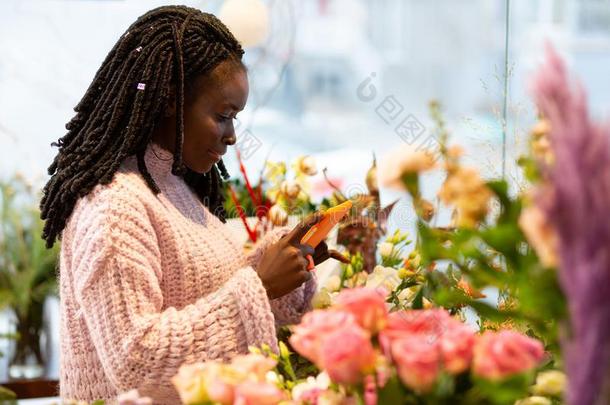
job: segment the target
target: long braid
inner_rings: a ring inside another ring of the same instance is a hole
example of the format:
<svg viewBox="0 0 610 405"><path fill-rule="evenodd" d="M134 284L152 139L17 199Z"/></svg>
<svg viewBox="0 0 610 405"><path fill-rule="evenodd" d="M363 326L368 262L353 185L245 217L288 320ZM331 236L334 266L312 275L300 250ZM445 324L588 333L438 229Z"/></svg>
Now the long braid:
<svg viewBox="0 0 610 405"><path fill-rule="evenodd" d="M59 239L78 199L88 194L97 184L109 184L125 157L136 155L138 169L149 187L157 195L160 191L144 162L145 149L151 140L154 128L169 104L171 85L176 87L177 125L172 174L181 175L211 212L224 221L223 180L229 177L222 160L208 173L202 176L190 170L181 162L184 136L184 103L187 83L192 83L195 77L209 73L222 61L231 61L241 65L243 49L226 27L215 16L187 6L164 6L152 10L142 16L128 28L108 54L79 103L75 106L75 115L66 125L67 133L51 145L58 147L58 152L48 169L50 178L44 188L40 205L42 218L45 222L42 236L49 248Z"/></svg>

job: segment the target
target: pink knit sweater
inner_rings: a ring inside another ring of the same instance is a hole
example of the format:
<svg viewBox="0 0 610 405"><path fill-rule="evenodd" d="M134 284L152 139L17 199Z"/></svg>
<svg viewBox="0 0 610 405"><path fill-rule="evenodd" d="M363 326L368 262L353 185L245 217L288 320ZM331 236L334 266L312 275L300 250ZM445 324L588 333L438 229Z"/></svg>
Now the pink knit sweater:
<svg viewBox="0 0 610 405"><path fill-rule="evenodd" d="M308 308L315 289L314 279L282 298L269 301L255 269L265 248L289 231L284 227L266 236L249 256L245 256L230 230L204 207L182 179L171 174L172 154L151 143L146 152L145 163L162 192L157 197L150 191L137 169L135 157L128 157L109 185L99 185L89 194L78 201L63 233L60 260L61 327L60 394L62 398L83 400L112 399L119 393L135 388L158 403L178 403L177 395L169 381L182 364L215 359L226 359L265 343L277 349L275 324L295 323Z"/></svg>

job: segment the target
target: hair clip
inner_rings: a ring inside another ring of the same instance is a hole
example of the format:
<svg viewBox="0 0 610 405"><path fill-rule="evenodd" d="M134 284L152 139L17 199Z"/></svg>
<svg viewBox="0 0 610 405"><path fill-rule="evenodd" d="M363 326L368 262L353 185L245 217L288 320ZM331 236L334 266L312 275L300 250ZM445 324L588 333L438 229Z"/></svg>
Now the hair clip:
<svg viewBox="0 0 610 405"><path fill-rule="evenodd" d="M137 88L139 90L145 90L146 84L144 83L138 83Z"/></svg>
<svg viewBox="0 0 610 405"><path fill-rule="evenodd" d="M136 48L135 51L137 52L141 52L142 48L142 46L140 46Z"/></svg>

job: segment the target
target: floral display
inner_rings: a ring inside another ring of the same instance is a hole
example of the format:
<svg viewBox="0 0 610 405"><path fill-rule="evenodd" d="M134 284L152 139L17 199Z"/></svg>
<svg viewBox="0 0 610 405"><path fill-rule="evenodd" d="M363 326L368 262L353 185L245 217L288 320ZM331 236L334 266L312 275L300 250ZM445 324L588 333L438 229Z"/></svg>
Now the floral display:
<svg viewBox="0 0 610 405"><path fill-rule="evenodd" d="M240 402L236 399L244 380L261 385L260 395L266 395L260 402L273 397L277 402L285 394L285 404L412 403L417 397L438 403L500 403L509 397L515 400L526 395L533 380L533 371L543 363L545 352L540 341L512 330L490 331L480 333L443 309L401 310L390 312L384 296L375 289L359 287L341 291L333 307L308 313L294 329L289 341L294 350L314 363L318 371L302 381L291 381L289 373L284 376L281 372L269 373L276 361L254 354L239 358L226 365L210 362L204 364L184 366L174 381L185 404L205 403L249 403L247 398ZM548 394L558 392L548 381L553 376L541 374L535 386L535 392ZM288 364L292 355L283 345L281 353L275 357ZM495 388L511 380L512 391L502 390L497 394Z"/></svg>

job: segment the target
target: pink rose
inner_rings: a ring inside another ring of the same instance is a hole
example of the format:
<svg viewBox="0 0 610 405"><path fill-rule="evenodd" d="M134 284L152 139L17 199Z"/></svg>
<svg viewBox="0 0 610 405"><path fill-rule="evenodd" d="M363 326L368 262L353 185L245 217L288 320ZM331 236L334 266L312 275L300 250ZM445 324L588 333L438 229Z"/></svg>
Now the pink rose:
<svg viewBox="0 0 610 405"><path fill-rule="evenodd" d="M296 351L316 364L320 364L320 350L321 344L325 336L339 328L351 325L357 325L354 316L349 312L333 310L314 310L304 315L300 323L294 328L292 336L290 338L290 342L292 346Z"/></svg>
<svg viewBox="0 0 610 405"><path fill-rule="evenodd" d="M384 296L373 288L357 288L342 290L337 297L335 307L341 310L347 311L353 314L360 326L374 334L385 328L388 315L387 306Z"/></svg>
<svg viewBox="0 0 610 405"><path fill-rule="evenodd" d="M364 399L365 405L377 405L378 401L377 387L376 385L375 378L371 375L365 376L364 387Z"/></svg>
<svg viewBox="0 0 610 405"><path fill-rule="evenodd" d="M379 341L385 355L391 358L391 345L394 340L399 339L405 336L415 334L422 336L422 339L435 340L447 329L447 325L452 319L448 312L443 309L429 309L425 310L413 310L394 312L388 315L386 328L380 332Z"/></svg>
<svg viewBox="0 0 610 405"><path fill-rule="evenodd" d="M437 340L427 340L416 334L410 334L403 337L392 342L391 347L392 355L396 363L399 377L405 385L418 392L423 393L429 392L433 387L436 381L440 371L441 356Z"/></svg>
<svg viewBox="0 0 610 405"><path fill-rule="evenodd" d="M246 381L237 386L235 392L235 400L234 405L274 405L280 402L286 398L285 394L276 385L264 382Z"/></svg>
<svg viewBox="0 0 610 405"><path fill-rule="evenodd" d="M470 327L457 320L453 319L447 324L448 328L442 335L440 339L440 345L443 361L444 369L451 374L458 374L467 370L470 366L473 354L473 348L475 341L475 333Z"/></svg>
<svg viewBox="0 0 610 405"><path fill-rule="evenodd" d="M363 376L373 372L375 368L376 359L376 355L372 345L369 333L358 326L359 325L347 325L326 335L322 342L320 354L321 356L319 366L325 370L334 382L346 384L354 384L362 381Z"/></svg>
<svg viewBox="0 0 610 405"><path fill-rule="evenodd" d="M474 373L482 377L493 380L499 380L511 375L522 373L530 370L536 367L543 357L544 349L541 342L514 331L506 330L498 332L493 332L487 331L478 338L474 348L473 369Z"/></svg>

